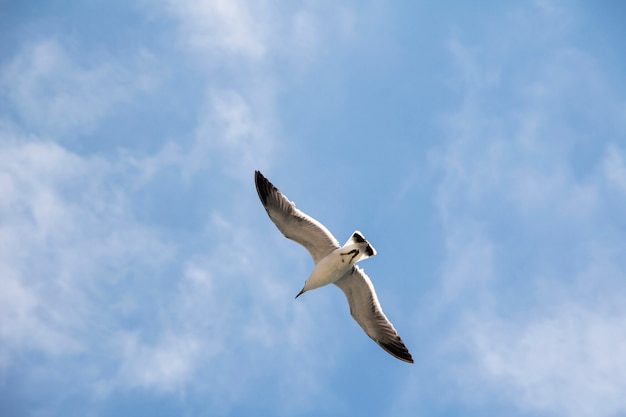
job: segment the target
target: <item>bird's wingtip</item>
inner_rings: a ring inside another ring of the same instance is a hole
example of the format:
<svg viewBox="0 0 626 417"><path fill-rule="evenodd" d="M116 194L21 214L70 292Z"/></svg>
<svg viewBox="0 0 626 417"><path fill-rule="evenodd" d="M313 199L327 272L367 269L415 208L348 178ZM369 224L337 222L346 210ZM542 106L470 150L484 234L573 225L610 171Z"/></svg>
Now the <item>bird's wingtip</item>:
<svg viewBox="0 0 626 417"><path fill-rule="evenodd" d="M402 341L398 340L399 343L393 343L377 342L383 349L396 358L402 361L409 363L414 363L412 356Z"/></svg>

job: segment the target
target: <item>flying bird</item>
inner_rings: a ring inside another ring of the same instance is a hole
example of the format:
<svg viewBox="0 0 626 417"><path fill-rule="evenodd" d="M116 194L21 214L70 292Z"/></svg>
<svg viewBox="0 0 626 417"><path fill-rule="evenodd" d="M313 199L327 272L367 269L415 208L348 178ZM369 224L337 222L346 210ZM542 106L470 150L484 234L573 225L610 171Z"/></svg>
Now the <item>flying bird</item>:
<svg viewBox="0 0 626 417"><path fill-rule="evenodd" d="M367 335L391 355L405 362L413 363L412 357L396 330L383 312L370 279L356 263L375 255L377 250L356 230L342 247L337 240L325 226L315 219L301 211L265 177L259 171L255 171L256 188L260 199L269 216L284 236L302 245L309 251L316 265L296 298L308 291L333 283L343 291L348 301L351 314Z"/></svg>

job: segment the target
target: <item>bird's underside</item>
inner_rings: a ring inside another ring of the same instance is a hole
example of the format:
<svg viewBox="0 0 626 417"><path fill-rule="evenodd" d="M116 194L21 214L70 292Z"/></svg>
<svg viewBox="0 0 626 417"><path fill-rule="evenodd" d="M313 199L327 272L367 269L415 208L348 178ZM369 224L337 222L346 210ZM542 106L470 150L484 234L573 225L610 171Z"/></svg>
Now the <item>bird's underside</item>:
<svg viewBox="0 0 626 417"><path fill-rule="evenodd" d="M259 197L270 218L275 224L284 236L302 245L309 251L317 267L321 261L334 251L341 247L336 239L325 226L310 216L301 211L264 176L259 171L255 171L255 182ZM349 303L351 315L366 333L372 339L391 355L405 362L414 363L411 355L393 326L383 312L370 279L360 267L350 265L346 272L334 282L344 293ZM349 248L357 247L357 255L366 255L353 262L375 255L375 251L358 231L358 237L352 236L344 246L354 244ZM367 251L369 247L369 252L361 254L360 249Z"/></svg>

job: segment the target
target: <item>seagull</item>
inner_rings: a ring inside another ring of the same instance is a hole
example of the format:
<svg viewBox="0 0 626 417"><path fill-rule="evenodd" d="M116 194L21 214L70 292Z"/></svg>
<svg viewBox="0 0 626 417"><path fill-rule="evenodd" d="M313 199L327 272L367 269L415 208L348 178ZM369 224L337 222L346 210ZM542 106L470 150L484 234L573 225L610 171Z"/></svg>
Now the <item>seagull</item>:
<svg viewBox="0 0 626 417"><path fill-rule="evenodd" d="M270 218L284 236L304 246L312 256L315 266L296 298L308 291L333 283L343 291L347 299L352 316L370 338L390 354L400 360L410 363L414 362L411 355L393 326L383 312L370 279L356 263L375 255L377 250L356 230L342 247L337 240L325 226L315 219L301 211L265 177L259 171L255 171L256 188L260 199Z"/></svg>

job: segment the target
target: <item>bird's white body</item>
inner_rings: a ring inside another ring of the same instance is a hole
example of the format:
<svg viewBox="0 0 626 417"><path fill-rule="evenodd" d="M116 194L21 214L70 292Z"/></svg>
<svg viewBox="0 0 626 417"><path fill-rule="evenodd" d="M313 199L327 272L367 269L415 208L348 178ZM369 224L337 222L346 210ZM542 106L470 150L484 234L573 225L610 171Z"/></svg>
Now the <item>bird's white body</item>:
<svg viewBox="0 0 626 417"><path fill-rule="evenodd" d="M376 253L372 246L366 241L358 231L355 231L352 237L346 243L343 247L335 249L317 263L305 283L303 289L299 295L306 291L318 288L335 282L341 278L359 261L372 256ZM360 237L360 239L354 237L356 236Z"/></svg>

